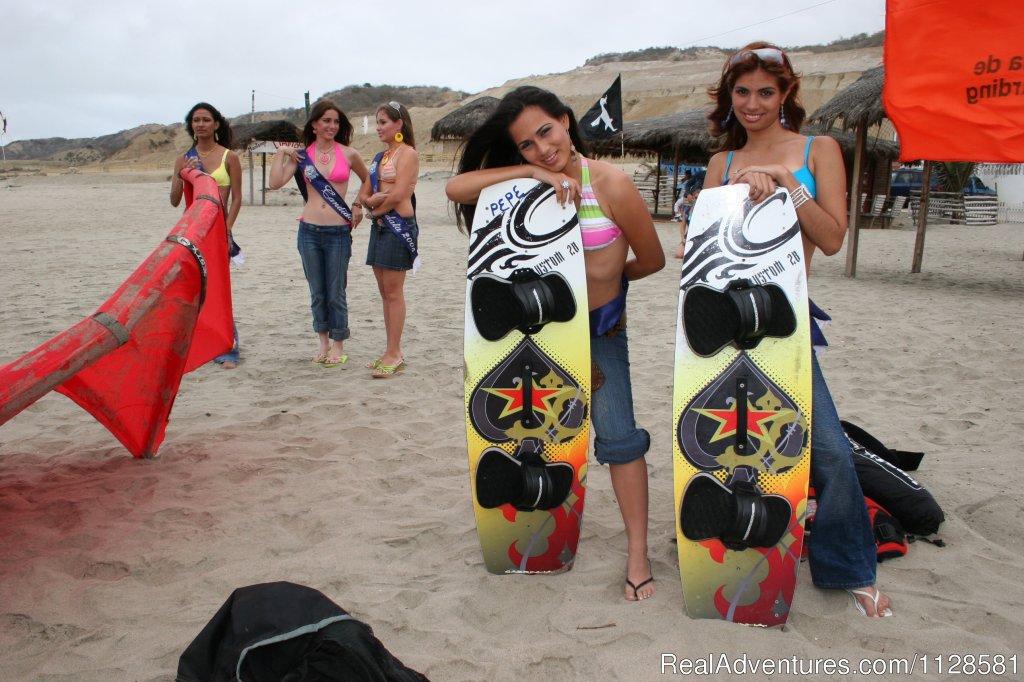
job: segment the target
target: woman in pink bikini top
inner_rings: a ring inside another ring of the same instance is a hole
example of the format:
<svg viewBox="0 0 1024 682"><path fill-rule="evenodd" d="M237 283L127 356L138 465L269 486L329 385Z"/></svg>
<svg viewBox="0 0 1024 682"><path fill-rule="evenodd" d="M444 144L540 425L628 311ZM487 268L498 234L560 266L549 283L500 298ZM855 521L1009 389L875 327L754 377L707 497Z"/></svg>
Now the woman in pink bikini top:
<svg viewBox="0 0 1024 682"><path fill-rule="evenodd" d="M344 204L350 178L353 172L366 185L368 170L359 153L350 146L353 130L351 124L338 105L329 100L320 100L313 106L303 132L304 151L289 147L278 148L271 168L269 185L273 189L279 189L295 176L301 156L316 168L304 165L303 180L308 198L299 221L298 248L310 292L314 331L318 338L318 348L313 352L312 362L327 368L345 364L350 357L344 352L344 342L350 335L346 290L348 265L352 248L352 231L357 228L363 217L362 209L357 201L346 211ZM309 181L308 172L323 186L319 190ZM327 184L320 183L317 173Z"/></svg>

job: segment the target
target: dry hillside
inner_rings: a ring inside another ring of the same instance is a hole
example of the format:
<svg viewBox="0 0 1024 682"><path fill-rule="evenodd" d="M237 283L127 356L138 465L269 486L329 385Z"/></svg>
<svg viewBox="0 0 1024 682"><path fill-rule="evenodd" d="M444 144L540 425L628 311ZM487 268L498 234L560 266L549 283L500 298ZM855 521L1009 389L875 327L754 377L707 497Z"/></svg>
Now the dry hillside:
<svg viewBox="0 0 1024 682"><path fill-rule="evenodd" d="M592 105L618 74L622 75L625 120L636 120L699 107L707 103L706 89L718 78L725 53L715 48L706 48L683 59L665 59L654 61L615 61L613 56L592 60L586 65L568 72L524 77L464 98L462 94L437 96L425 101L431 106L410 106L419 146L428 156L434 149L427 138L434 122L466 101L481 95L500 96L517 85L532 84L557 92L580 114ZM187 147L188 142L182 123L165 126L150 124L119 133L89 140L75 140L72 149L57 144L68 140L29 140L8 144L8 171L14 170L27 159L58 167L83 166L114 169L127 167L146 168L172 167L174 156ZM801 93L805 107L811 112L856 79L863 71L881 63L882 47L869 47L827 52L792 50L789 54L795 66L803 75ZM357 106L346 106L345 95L347 89L328 94L337 95L340 104L351 112L356 131L354 144L365 156L380 147L371 122L367 134L362 133L363 115ZM257 119L263 120L286 112L258 112ZM369 86L350 86L357 89Z"/></svg>

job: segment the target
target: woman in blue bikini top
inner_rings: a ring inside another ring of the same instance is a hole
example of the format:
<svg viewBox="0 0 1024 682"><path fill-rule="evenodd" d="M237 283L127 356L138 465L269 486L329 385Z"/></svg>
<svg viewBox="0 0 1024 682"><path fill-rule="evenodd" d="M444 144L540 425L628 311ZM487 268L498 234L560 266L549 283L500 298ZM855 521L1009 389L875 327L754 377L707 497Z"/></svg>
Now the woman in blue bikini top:
<svg viewBox="0 0 1024 682"><path fill-rule="evenodd" d="M799 99L799 80L783 51L766 43L754 43L731 57L724 68L722 81L711 92L717 106L709 115L712 136L724 138L721 149L709 162L704 189L726 184L750 184L750 199L756 203L771 195L778 186L786 188L793 197L803 234L806 267L809 271L811 257L817 248L831 256L841 248L846 233L846 183L844 162L838 144L830 136L808 137L799 133L805 114Z"/></svg>
<svg viewBox="0 0 1024 682"><path fill-rule="evenodd" d="M746 46L726 60L719 83L709 91L716 105L709 115L711 135L724 138L720 151L709 162L704 189L726 184L748 183L750 200L757 203L772 195L780 185L790 192L802 232L805 266L809 272L811 257L816 249L832 256L842 248L847 223L845 166L838 144L830 137L811 138L798 134L805 115L798 97L800 81L784 51L763 41ZM821 588L848 589L858 610L865 616L892 616L890 599L875 587L877 554L870 523L852 461L853 457L817 361L812 359L813 402L812 407L811 480L819 495L814 531L809 548L812 581Z"/></svg>

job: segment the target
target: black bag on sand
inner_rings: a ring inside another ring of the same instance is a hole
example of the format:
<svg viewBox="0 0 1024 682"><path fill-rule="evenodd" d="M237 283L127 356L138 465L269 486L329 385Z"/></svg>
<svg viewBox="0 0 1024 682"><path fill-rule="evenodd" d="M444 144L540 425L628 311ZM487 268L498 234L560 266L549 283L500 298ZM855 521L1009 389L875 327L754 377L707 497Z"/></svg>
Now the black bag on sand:
<svg viewBox="0 0 1024 682"><path fill-rule="evenodd" d="M856 472L865 496L878 502L897 519L908 533L919 535L927 535L937 532L940 524L944 521L944 514L934 497L905 471L916 471L924 454L889 449L863 429L847 421L840 421L853 449Z"/></svg>
<svg viewBox="0 0 1024 682"><path fill-rule="evenodd" d="M908 535L899 520L877 502L867 497L863 497L871 525L876 548L877 561L905 556L908 552L909 544L916 539ZM807 558L810 553L810 540L813 534L816 505L816 493L812 484L808 489L808 507L809 513L805 521L804 533L805 537L801 558ZM941 541L930 541L938 546L944 546Z"/></svg>
<svg viewBox="0 0 1024 682"><path fill-rule="evenodd" d="M908 537L900 522L885 509L875 501L865 497L865 501L875 540L877 557L878 561L905 556L908 551Z"/></svg>
<svg viewBox="0 0 1024 682"><path fill-rule="evenodd" d="M428 678L405 666L376 639L370 627L355 619L317 590L288 582L276 582L237 588L180 657L176 682L425 682Z"/></svg>

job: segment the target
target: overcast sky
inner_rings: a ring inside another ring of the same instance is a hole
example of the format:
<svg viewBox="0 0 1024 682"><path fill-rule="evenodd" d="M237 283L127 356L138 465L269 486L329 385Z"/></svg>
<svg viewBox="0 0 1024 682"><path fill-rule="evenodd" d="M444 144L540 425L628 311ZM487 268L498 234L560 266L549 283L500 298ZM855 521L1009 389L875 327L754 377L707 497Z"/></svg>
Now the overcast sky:
<svg viewBox="0 0 1024 682"><path fill-rule="evenodd" d="M224 0L133 0L28 0L3 3L0 15L0 109L8 123L3 142L46 137L95 137L148 123L177 123L196 101L207 100L229 117L250 111L254 89L256 110L301 107L307 90L312 98L350 84L438 85L475 93L514 78L572 70L597 54L663 46L721 45L734 47L759 38L785 45L821 43L884 29L884 0L733 0L729 2L678 0L567 0L391 0L387 2Z"/></svg>

